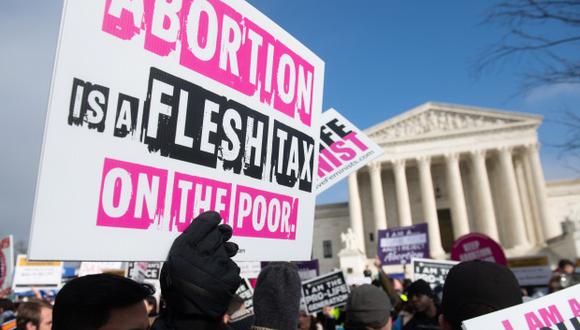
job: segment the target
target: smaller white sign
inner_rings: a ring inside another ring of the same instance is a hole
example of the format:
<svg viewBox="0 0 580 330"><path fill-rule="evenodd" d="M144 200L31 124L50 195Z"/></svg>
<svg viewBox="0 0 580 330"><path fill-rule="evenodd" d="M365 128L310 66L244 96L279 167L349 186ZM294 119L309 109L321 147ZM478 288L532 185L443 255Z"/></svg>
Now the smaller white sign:
<svg viewBox="0 0 580 330"><path fill-rule="evenodd" d="M100 274L107 271L114 270L118 270L123 268L122 262L81 262L81 264L78 273L79 277L96 274Z"/></svg>
<svg viewBox="0 0 580 330"><path fill-rule="evenodd" d="M12 235L8 235L10 236L5 237L0 240L0 290L8 289L11 285L14 268L14 256L13 239Z"/></svg>
<svg viewBox="0 0 580 330"><path fill-rule="evenodd" d="M253 279L257 278L261 270L261 263L259 262L237 262L237 264L240 268L240 275L242 278Z"/></svg>
<svg viewBox="0 0 580 330"><path fill-rule="evenodd" d="M58 261L28 261L26 255L18 255L14 274L13 289L15 293L29 291L32 287L41 290L57 289L61 283L63 268L63 263Z"/></svg>
<svg viewBox="0 0 580 330"><path fill-rule="evenodd" d="M349 121L334 109L332 108L322 113L321 117L320 134L320 149L317 176L316 189L316 193L319 194L350 174L354 172L376 158L380 156L383 152L382 148L375 143L366 135Z"/></svg>
<svg viewBox="0 0 580 330"><path fill-rule="evenodd" d="M535 329L549 330L580 329L580 284L564 290L559 291L526 303L521 304L463 322L463 329L468 330L487 330L491 329L504 330Z"/></svg>

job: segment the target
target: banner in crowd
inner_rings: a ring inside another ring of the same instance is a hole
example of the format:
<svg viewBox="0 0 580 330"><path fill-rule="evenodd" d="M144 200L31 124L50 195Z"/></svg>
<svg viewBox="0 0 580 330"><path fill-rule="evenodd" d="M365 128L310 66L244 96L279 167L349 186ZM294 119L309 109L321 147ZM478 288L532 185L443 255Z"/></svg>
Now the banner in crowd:
<svg viewBox="0 0 580 330"><path fill-rule="evenodd" d="M553 273L550 268L549 261L547 256L532 256L528 257L512 258L508 259L508 266L514 274L519 282L520 286L547 286Z"/></svg>
<svg viewBox="0 0 580 330"><path fill-rule="evenodd" d="M244 278L241 284L236 293L244 302L244 308L236 312L231 316L231 320L234 321L242 319L252 314L253 314L253 290L251 285L248 279Z"/></svg>
<svg viewBox="0 0 580 330"><path fill-rule="evenodd" d="M18 255L14 275L12 290L17 293L31 290L33 288L40 290L46 290L57 289L61 283L63 270L63 263L54 261L28 261L26 255Z"/></svg>
<svg viewBox="0 0 580 330"><path fill-rule="evenodd" d="M319 194L344 178L378 157L383 153L383 149L374 142L366 135L334 109L332 108L322 113L320 124L320 149L317 176L316 191Z"/></svg>
<svg viewBox="0 0 580 330"><path fill-rule="evenodd" d="M414 258L429 258L428 225L425 223L420 224L383 230L378 230L378 255L383 265L404 264L408 264Z"/></svg>
<svg viewBox="0 0 580 330"><path fill-rule="evenodd" d="M507 265L507 259L501 246L491 238L481 233L469 233L458 238L453 244L451 252L451 260L462 261L480 260L493 262L504 265Z"/></svg>
<svg viewBox="0 0 580 330"><path fill-rule="evenodd" d="M580 329L580 284L564 290L559 291L528 302L469 320L463 322L463 329L468 330L486 330L490 329L507 330L517 330L521 329L538 330L565 330Z"/></svg>
<svg viewBox="0 0 580 330"><path fill-rule="evenodd" d="M455 261L435 260L431 259L413 258L412 260L413 276L413 281L421 279L429 283L432 289L438 286L443 286L449 270L455 265L459 263Z"/></svg>
<svg viewBox="0 0 580 330"><path fill-rule="evenodd" d="M13 237L14 236L10 235L5 237L0 240L0 291L11 287L14 268L14 248Z"/></svg>
<svg viewBox="0 0 580 330"><path fill-rule="evenodd" d="M318 276L319 274L319 262L317 258L313 260L303 261L292 261L291 263L297 266L299 276L302 282L303 282ZM261 262L261 268L266 267L270 262Z"/></svg>
<svg viewBox="0 0 580 330"><path fill-rule="evenodd" d="M95 274L99 274L123 269L123 262L81 262L78 272L78 277Z"/></svg>
<svg viewBox="0 0 580 330"><path fill-rule="evenodd" d="M155 2L145 1L106 0L102 1L65 1L51 87L32 227L30 257L39 260L70 260L163 261L172 242L201 212L216 210L233 229L233 240L241 246L235 260L305 260L311 256L320 127L324 73L324 62L293 37L245 1L225 0Z"/></svg>
<svg viewBox="0 0 580 330"><path fill-rule="evenodd" d="M307 311L309 313L316 313L321 311L325 306L336 307L345 305L348 298L349 288L346 282L344 274L342 271L338 271L330 273L302 282L302 292Z"/></svg>

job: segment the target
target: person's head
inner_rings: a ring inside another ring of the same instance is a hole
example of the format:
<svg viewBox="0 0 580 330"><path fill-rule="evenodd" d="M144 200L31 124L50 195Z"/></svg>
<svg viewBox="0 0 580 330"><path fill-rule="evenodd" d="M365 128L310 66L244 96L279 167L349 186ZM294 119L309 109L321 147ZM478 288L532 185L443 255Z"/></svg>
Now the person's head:
<svg viewBox="0 0 580 330"><path fill-rule="evenodd" d="M126 278L110 274L95 274L74 279L66 284L60 291L55 300L53 319L53 330L74 330L78 329L91 330L105 330L120 329L143 330L148 329L149 325L144 299L153 293L150 287Z"/></svg>
<svg viewBox="0 0 580 330"><path fill-rule="evenodd" d="M40 300L32 300L20 304L17 311L16 325L18 330L51 330L52 326L52 306L47 302Z"/></svg>
<svg viewBox="0 0 580 330"><path fill-rule="evenodd" d="M257 280L253 298L254 313L256 326L277 329L296 329L298 325L298 321L301 293L301 283L296 266L287 262L274 262L262 269Z"/></svg>
<svg viewBox="0 0 580 330"><path fill-rule="evenodd" d="M408 288L408 297L415 311L422 313L426 312L430 308L435 305L434 297L435 296L430 286L425 280L419 279L411 284Z"/></svg>
<svg viewBox="0 0 580 330"><path fill-rule="evenodd" d="M312 328L313 324L315 321L312 316L307 313L306 311L302 310L300 310L298 322L298 329L304 330L308 330Z"/></svg>
<svg viewBox="0 0 580 330"><path fill-rule="evenodd" d="M0 313L2 313L6 311L14 311L15 307L13 302L10 299L2 298L0 300Z"/></svg>
<svg viewBox="0 0 580 330"><path fill-rule="evenodd" d="M463 321L522 303L521 291L517 280L514 275L507 267L494 263L483 261L468 261L454 266L449 272L446 278L443 290L442 311L439 321L442 330L462 330L461 325Z"/></svg>
<svg viewBox="0 0 580 330"><path fill-rule="evenodd" d="M555 275L549 280L548 287L548 292L551 293L564 289L563 288L561 279L563 277L560 275Z"/></svg>
<svg viewBox="0 0 580 330"><path fill-rule="evenodd" d="M574 272L575 268L575 264L570 260L566 259L563 259L559 261L558 265L559 271L565 274L571 274Z"/></svg>
<svg viewBox="0 0 580 330"><path fill-rule="evenodd" d="M391 330L391 321L390 316L392 305L388 296L384 291L374 286L367 284L353 288L349 295L346 307L346 311L345 330L366 330L370 329Z"/></svg>

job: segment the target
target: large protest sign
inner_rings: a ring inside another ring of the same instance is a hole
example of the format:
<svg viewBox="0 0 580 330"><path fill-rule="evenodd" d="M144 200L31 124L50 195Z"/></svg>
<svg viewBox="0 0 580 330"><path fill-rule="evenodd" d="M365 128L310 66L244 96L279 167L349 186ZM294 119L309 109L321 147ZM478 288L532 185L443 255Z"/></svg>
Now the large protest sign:
<svg viewBox="0 0 580 330"><path fill-rule="evenodd" d="M2 290L11 287L11 285L14 267L14 258L13 237L14 236L10 235L5 237L0 240L0 290Z"/></svg>
<svg viewBox="0 0 580 330"><path fill-rule="evenodd" d="M320 122L320 149L317 176L316 192L320 193L382 154L384 150L375 143L360 130L334 109L332 108L322 114Z"/></svg>
<svg viewBox="0 0 580 330"><path fill-rule="evenodd" d="M549 265L549 261L547 256L532 256L528 257L512 258L508 259L508 266L514 274L519 282L520 286L547 286L552 276L552 272Z"/></svg>
<svg viewBox="0 0 580 330"><path fill-rule="evenodd" d="M499 244L489 237L483 234L477 233L469 233L458 238L453 244L451 252L451 260L462 261L480 260L493 262L504 265L507 265L507 259L503 250Z"/></svg>
<svg viewBox="0 0 580 330"><path fill-rule="evenodd" d="M306 307L308 313L316 313L322 310L326 306L335 307L345 305L348 298L349 288L346 282L344 274L342 271L338 271L330 273L302 282L302 292Z"/></svg>
<svg viewBox="0 0 580 330"><path fill-rule="evenodd" d="M412 258L429 258L428 228L426 223L378 231L378 256L383 265L404 264L409 264Z"/></svg>
<svg viewBox="0 0 580 330"><path fill-rule="evenodd" d="M28 261L26 255L18 255L14 275L12 288L14 292L21 292L28 291L32 288L43 290L57 289L61 284L63 269L63 262L42 262Z"/></svg>
<svg viewBox="0 0 580 330"><path fill-rule="evenodd" d="M468 330L486 330L490 329L511 330L527 329L532 330L565 330L580 329L580 285L576 285L570 288L556 292L534 300L469 320L463 322L463 329Z"/></svg>
<svg viewBox="0 0 580 330"><path fill-rule="evenodd" d="M311 256L315 195L314 185L318 159L324 64L314 53L246 2L233 0L180 1L107 0L103 1L65 1L50 96L33 219L30 250L31 258L98 261L164 260L171 242L201 211L216 210L233 228L235 241L241 246L236 260L304 260Z"/></svg>
<svg viewBox="0 0 580 330"><path fill-rule="evenodd" d="M437 260L429 259L415 258L412 260L413 276L413 281L421 279L429 283L432 288L439 286L443 286L449 270L455 265L459 262L451 261Z"/></svg>

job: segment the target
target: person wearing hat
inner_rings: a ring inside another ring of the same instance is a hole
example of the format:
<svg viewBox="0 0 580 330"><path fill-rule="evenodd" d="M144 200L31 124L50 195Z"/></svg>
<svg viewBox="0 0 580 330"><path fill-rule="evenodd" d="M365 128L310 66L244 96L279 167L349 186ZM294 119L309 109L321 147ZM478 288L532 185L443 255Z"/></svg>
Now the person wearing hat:
<svg viewBox="0 0 580 330"><path fill-rule="evenodd" d="M346 316L344 326L345 330L391 330L391 313L392 305L388 296L384 291L372 285L365 284L360 286L353 288L348 298L345 312Z"/></svg>
<svg viewBox="0 0 580 330"><path fill-rule="evenodd" d="M513 273L506 267L495 263L483 261L468 261L454 266L449 272L444 284L442 303L442 313L439 320L442 330L461 330L463 321L522 303L522 294L517 280Z"/></svg>
<svg viewBox="0 0 580 330"><path fill-rule="evenodd" d="M441 329L439 325L439 319L440 309L437 303L437 300L435 295L429 284L421 279L412 283L408 288L408 298L414 310L414 314L410 321L403 326L403 330L408 330L425 329L436 330Z"/></svg>

